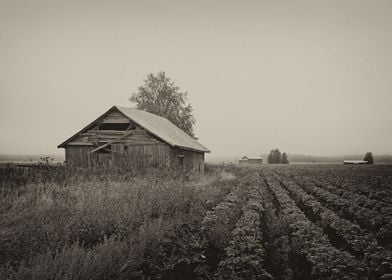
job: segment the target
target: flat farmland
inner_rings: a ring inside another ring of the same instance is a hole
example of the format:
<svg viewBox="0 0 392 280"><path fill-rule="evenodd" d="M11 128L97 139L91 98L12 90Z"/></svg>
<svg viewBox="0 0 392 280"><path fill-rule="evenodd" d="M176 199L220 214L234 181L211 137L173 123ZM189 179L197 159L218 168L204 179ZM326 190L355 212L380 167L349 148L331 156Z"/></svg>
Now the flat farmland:
<svg viewBox="0 0 392 280"><path fill-rule="evenodd" d="M142 173L77 172L57 167L48 167L30 171L8 168L1 169L0 242L0 279L288 279L392 279L392 166L388 165L315 165L207 166L205 176L199 180L189 181L179 175L155 170Z"/></svg>

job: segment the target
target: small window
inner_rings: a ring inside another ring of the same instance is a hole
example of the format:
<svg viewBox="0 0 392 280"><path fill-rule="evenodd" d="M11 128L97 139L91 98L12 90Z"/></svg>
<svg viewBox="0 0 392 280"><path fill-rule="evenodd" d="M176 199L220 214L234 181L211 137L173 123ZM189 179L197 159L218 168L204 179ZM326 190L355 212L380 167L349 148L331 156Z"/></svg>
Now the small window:
<svg viewBox="0 0 392 280"><path fill-rule="evenodd" d="M184 164L184 155L178 155L178 164L181 166L185 165Z"/></svg>
<svg viewBox="0 0 392 280"><path fill-rule="evenodd" d="M130 125L129 123L104 123L99 126L99 130L114 130L118 131L127 130Z"/></svg>

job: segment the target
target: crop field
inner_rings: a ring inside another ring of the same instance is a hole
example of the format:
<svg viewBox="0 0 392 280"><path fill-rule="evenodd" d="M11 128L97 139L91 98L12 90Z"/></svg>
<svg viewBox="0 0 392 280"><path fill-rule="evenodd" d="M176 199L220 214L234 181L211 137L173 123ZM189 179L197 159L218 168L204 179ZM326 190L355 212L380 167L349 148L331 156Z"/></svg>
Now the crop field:
<svg viewBox="0 0 392 280"><path fill-rule="evenodd" d="M316 165L207 166L205 176L199 180L190 181L178 174L159 171L124 173L86 172L50 167L29 171L6 167L0 169L0 279L215 279L271 279L284 280L299 279L392 279L392 165L369 165L353 166L329 165Z"/></svg>

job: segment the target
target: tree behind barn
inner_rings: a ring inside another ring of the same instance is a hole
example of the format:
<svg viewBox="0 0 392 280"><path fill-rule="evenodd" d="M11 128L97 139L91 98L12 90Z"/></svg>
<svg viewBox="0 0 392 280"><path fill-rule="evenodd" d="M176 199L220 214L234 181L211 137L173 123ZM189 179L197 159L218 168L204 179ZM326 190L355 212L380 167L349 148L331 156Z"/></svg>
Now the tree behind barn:
<svg viewBox="0 0 392 280"><path fill-rule="evenodd" d="M369 165L370 164L374 164L374 160L373 156L371 152L367 152L364 157L364 161L367 161Z"/></svg>
<svg viewBox="0 0 392 280"><path fill-rule="evenodd" d="M174 83L170 78L166 76L165 72L158 72L157 75L150 73L144 81L144 85L138 88L137 92L132 94L130 101L136 104L137 108L166 118L189 135L194 136L194 132L193 127L195 123L195 120L192 113L193 111L191 104L186 104L187 98L187 92L181 92L179 87L174 85Z"/></svg>

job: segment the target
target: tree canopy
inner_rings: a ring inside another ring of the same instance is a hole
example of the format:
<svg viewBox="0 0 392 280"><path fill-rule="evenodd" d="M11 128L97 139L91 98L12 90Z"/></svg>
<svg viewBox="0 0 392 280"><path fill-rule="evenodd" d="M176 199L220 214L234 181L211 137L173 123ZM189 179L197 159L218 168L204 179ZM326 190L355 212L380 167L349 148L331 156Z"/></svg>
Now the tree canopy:
<svg viewBox="0 0 392 280"><path fill-rule="evenodd" d="M288 157L286 153L284 152L282 155L281 159L281 163L284 164L289 164Z"/></svg>
<svg viewBox="0 0 392 280"><path fill-rule="evenodd" d="M268 154L267 160L269 164L277 164L281 163L282 158L281 157L281 151L280 153L279 149L273 149L275 150L271 150L269 156Z"/></svg>
<svg viewBox="0 0 392 280"><path fill-rule="evenodd" d="M364 157L364 161L367 161L368 164L374 164L374 160L372 152L367 152Z"/></svg>
<svg viewBox="0 0 392 280"><path fill-rule="evenodd" d="M132 94L130 101L136 104L136 108L164 117L188 134L193 137L194 135L194 128L195 120L192 113L193 111L191 104L187 104L187 92L182 92L178 86L175 86L173 81L163 72L158 72L157 76L150 72L144 81L144 85L139 87L136 93Z"/></svg>
<svg viewBox="0 0 392 280"><path fill-rule="evenodd" d="M270 164L281 164L279 163L285 164L289 164L288 157L286 153L284 151L283 155L279 150L280 149L274 149L272 150L271 150L267 158L267 162Z"/></svg>

